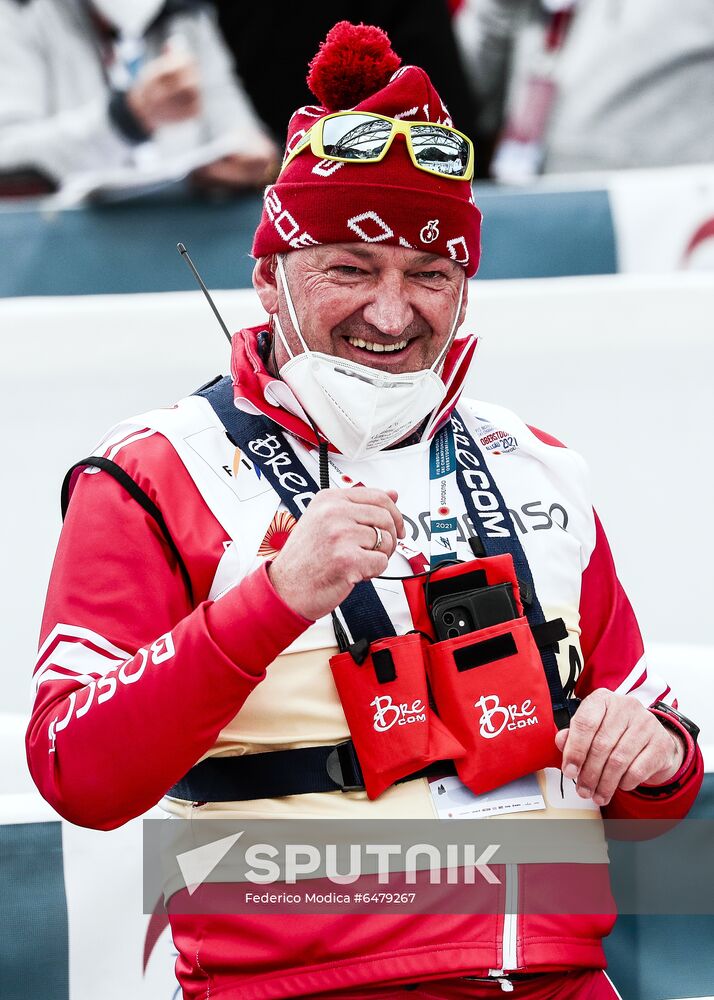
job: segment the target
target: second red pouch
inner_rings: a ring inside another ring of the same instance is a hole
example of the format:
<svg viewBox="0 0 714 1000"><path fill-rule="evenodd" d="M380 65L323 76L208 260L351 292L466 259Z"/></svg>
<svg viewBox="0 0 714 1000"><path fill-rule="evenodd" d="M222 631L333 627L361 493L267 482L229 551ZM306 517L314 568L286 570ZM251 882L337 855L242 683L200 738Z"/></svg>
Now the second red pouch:
<svg viewBox="0 0 714 1000"><path fill-rule="evenodd" d="M544 767L561 765L561 756L553 742L557 729L553 716L551 698L539 651L527 620L520 618L431 645L428 651L428 673L436 705L443 722L466 748L467 755L456 761L458 776L475 793L482 794Z"/></svg>
<svg viewBox="0 0 714 1000"><path fill-rule="evenodd" d="M430 707L426 672L425 639L416 633L376 641L371 644L369 656L359 665L348 651L331 657L330 665L362 771L368 796L373 800L398 779L405 777L433 761L462 757L465 749L440 720Z"/></svg>

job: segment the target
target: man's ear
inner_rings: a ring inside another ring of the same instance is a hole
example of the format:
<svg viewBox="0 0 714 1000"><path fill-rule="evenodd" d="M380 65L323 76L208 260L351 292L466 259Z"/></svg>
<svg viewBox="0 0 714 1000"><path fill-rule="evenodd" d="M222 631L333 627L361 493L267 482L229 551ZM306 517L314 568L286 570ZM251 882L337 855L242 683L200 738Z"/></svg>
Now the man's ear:
<svg viewBox="0 0 714 1000"><path fill-rule="evenodd" d="M275 254L257 258L252 277L253 285L264 308L269 315L277 314L279 303L276 275L276 261Z"/></svg>

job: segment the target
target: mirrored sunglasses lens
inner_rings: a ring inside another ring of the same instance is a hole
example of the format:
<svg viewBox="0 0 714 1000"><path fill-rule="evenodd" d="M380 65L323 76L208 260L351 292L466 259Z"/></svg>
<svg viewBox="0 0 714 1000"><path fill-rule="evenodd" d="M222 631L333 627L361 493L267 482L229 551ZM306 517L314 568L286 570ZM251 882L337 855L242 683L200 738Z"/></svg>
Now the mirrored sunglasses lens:
<svg viewBox="0 0 714 1000"><path fill-rule="evenodd" d="M412 143L416 159L420 166L449 176L460 177L466 174L469 162L469 143L463 138L455 133L436 125L414 125L411 130Z"/></svg>
<svg viewBox="0 0 714 1000"><path fill-rule="evenodd" d="M330 119L323 124L323 147L327 155L356 160L374 158L382 152L388 140L392 130L390 122L381 120L368 115L347 115Z"/></svg>

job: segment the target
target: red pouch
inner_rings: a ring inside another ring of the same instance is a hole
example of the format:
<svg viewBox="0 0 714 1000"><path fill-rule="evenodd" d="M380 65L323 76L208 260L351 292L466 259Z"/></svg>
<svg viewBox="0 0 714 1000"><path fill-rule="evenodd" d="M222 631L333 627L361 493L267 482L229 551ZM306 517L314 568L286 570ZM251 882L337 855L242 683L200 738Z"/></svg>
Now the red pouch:
<svg viewBox="0 0 714 1000"><path fill-rule="evenodd" d="M540 654L527 620L520 618L431 645L428 650L428 675L439 715L448 728L466 748L466 756L456 761L458 776L474 793L481 794L547 766L559 766L562 758L553 741L557 730L553 715L551 698Z"/></svg>
<svg viewBox="0 0 714 1000"><path fill-rule="evenodd" d="M430 708L425 659L425 640L420 634L412 633L372 642L364 663L358 664L349 651L331 657L330 665L362 771L366 790L370 799L376 798L390 785L434 761L462 757L464 749Z"/></svg>
<svg viewBox="0 0 714 1000"><path fill-rule="evenodd" d="M441 585L445 580L453 581L458 588L464 590L507 583L511 584L514 598L519 614L523 614L519 585L516 575L512 556L507 554L479 558L438 568L426 577L411 577L404 579L403 584L414 627L432 638L436 638L427 605L430 588L433 594L437 582Z"/></svg>

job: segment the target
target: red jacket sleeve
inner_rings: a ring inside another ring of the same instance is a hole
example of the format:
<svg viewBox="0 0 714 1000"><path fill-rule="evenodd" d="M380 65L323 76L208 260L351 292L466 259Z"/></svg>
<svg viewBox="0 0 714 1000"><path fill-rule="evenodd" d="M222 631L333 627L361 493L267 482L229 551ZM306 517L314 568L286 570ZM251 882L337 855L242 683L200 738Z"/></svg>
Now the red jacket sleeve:
<svg viewBox="0 0 714 1000"><path fill-rule="evenodd" d="M35 674L38 689L26 740L29 767L40 792L59 813L75 824L111 830L148 809L210 749L222 728L232 719L271 663L310 623L287 607L273 590L265 566L255 571L218 601L202 600L193 608L179 569L153 518L106 473L80 475L63 528L51 576L41 631L41 646ZM184 471L180 470L203 509L204 530L221 533ZM194 589L200 601L202 581L196 578ZM199 526L189 523L185 530L199 531Z"/></svg>
<svg viewBox="0 0 714 1000"><path fill-rule="evenodd" d="M617 576L609 545L598 517L594 513L596 529L595 547L582 579L580 607L581 625L581 646L584 658L584 668L575 688L576 695L582 699L595 689L603 687L636 697L647 707L661 699L677 707L670 686L647 670L642 639L633 610ZM703 776L703 765L701 753L685 729L679 731L687 747L683 767L670 784L673 788L664 795L651 796L636 789L630 792L618 791L603 812L610 819L625 819L636 818L657 819L682 818L689 811L700 788Z"/></svg>

